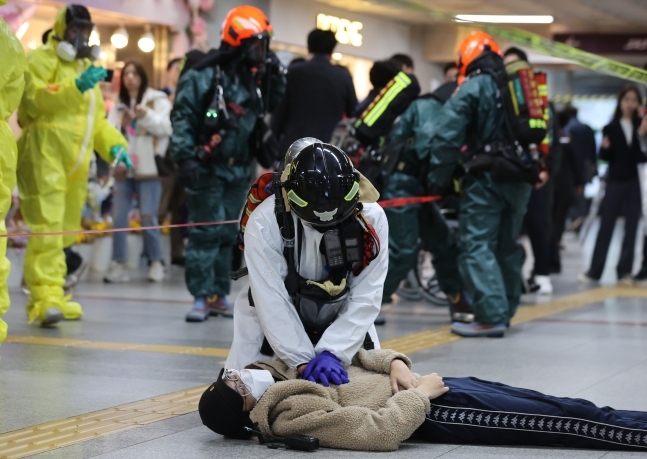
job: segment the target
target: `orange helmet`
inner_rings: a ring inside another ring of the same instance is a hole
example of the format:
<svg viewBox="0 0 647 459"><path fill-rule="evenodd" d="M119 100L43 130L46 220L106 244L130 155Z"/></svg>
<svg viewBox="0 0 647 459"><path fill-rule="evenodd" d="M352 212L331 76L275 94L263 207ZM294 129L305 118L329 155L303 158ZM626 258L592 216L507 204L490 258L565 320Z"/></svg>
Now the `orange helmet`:
<svg viewBox="0 0 647 459"><path fill-rule="evenodd" d="M229 11L222 25L221 34L221 40L234 47L241 47L242 41L260 35L265 34L266 36L271 35L273 30L266 15L259 9L253 6L247 5L243 5L234 8Z"/></svg>
<svg viewBox="0 0 647 459"><path fill-rule="evenodd" d="M459 54L456 62L459 72L459 77L465 77L467 68L471 62L479 56L484 50L486 45L489 45L490 49L497 54L501 54L501 50L498 45L489 34L481 31L472 31L462 42L459 47Z"/></svg>

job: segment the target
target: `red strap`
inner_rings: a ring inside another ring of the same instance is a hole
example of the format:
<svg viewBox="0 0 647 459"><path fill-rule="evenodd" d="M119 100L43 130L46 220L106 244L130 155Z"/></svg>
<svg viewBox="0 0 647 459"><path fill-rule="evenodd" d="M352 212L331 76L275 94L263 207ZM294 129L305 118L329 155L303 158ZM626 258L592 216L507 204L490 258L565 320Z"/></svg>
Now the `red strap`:
<svg viewBox="0 0 647 459"><path fill-rule="evenodd" d="M362 260L352 270L354 275L358 276L363 270L367 266L374 260L376 259L380 252L381 245L379 237L372 225L368 223L363 214L359 213L358 218L365 227L362 237L363 237L363 255Z"/></svg>

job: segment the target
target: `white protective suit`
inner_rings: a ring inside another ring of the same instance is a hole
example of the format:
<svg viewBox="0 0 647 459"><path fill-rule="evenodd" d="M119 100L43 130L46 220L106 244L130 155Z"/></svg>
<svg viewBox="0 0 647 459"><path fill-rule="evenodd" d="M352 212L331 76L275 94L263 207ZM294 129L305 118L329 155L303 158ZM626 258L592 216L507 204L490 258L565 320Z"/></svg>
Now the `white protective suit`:
<svg viewBox="0 0 647 459"><path fill-rule="evenodd" d="M249 284L243 288L236 300L234 310L234 336L232 346L224 368L242 369L251 362L280 359L293 368L310 361L317 355L326 350L338 357L344 364L348 364L363 344L367 331L373 341L376 349L380 348L376 331L373 323L380 311L383 286L388 268L388 223L383 209L376 203L363 203L363 213L378 235L381 243L379 256L357 276L351 275L349 281L349 295L337 318L325 331L315 347L309 339L284 284L287 273L287 262L283 253L283 244L274 210L274 195L259 205L250 216L245 232L245 258L249 273ZM325 258L318 250L323 235L304 223L303 228L304 245L301 251L301 260L297 270L302 277L317 281L324 280L327 276L324 270ZM264 356L260 352L264 336L275 351L275 357ZM247 294L250 286L255 307L250 306ZM295 246L295 260L299 251L299 241L297 236ZM293 216L296 234L297 217Z"/></svg>

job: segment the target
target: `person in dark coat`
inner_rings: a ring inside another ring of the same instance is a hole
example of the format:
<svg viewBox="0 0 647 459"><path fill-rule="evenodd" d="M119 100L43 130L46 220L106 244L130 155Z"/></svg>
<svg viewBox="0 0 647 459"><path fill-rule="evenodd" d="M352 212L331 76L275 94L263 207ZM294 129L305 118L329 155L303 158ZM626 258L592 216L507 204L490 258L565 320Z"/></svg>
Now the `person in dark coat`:
<svg viewBox="0 0 647 459"><path fill-rule="evenodd" d="M634 285L631 273L633 264L636 234L641 213L641 192L637 164L646 162L647 158L643 152L639 138L641 95L639 89L633 85L628 85L620 92L614 118L603 130L604 135L599 157L610 164L606 177L606 191L601 205L600 216L600 227L589 271L579 276L580 281L588 283L598 281L603 271L616 220L621 214L625 215L624 235L620 257L617 267L618 285Z"/></svg>
<svg viewBox="0 0 647 459"><path fill-rule="evenodd" d="M580 166L582 170L582 174L585 183L589 183L597 174L597 148L593 129L589 126L580 122L577 117L578 109L570 105L565 108L563 112L567 122L563 129L564 134L570 137L570 143L577 162ZM590 202L581 194L575 197L570 215L576 220L572 226L577 230L587 215Z"/></svg>
<svg viewBox="0 0 647 459"><path fill-rule="evenodd" d="M583 194L584 187L586 180L586 164L591 164L595 168L595 162L586 163L581 154L584 151L581 138L577 134L573 137L565 127L574 125L572 115L573 111L567 107L558 115L558 119L561 135L558 132L559 140L551 154L556 161L554 169L554 181L555 193L551 211L552 217L552 222L550 234L550 252L549 256L551 273L561 273L561 261L560 248L569 210ZM593 152L596 158L594 141L593 146ZM580 124L580 126L588 128L588 126Z"/></svg>
<svg viewBox="0 0 647 459"><path fill-rule="evenodd" d="M331 64L331 56L337 43L334 32L315 29L308 36L308 50L313 56L308 62L290 67L288 72L286 93L282 102L272 117L271 128L274 134L280 139L280 151L285 152L294 141L306 137L313 137L326 142L330 140L334 129L344 115L352 116L357 103L356 95L351 76L347 69Z"/></svg>

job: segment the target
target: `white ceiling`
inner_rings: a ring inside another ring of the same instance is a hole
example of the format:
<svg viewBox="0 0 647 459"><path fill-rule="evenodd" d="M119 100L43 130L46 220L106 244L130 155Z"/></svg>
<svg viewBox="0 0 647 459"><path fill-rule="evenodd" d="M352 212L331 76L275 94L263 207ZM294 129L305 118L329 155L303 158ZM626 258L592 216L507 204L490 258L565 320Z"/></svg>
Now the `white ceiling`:
<svg viewBox="0 0 647 459"><path fill-rule="evenodd" d="M565 32L647 32L647 0L471 0L315 0L321 3L347 10L388 17L406 22L423 24L436 22L431 16L423 12L414 5L432 8L454 14L548 14L554 16L555 22L548 27L527 26L523 28L546 34Z"/></svg>

